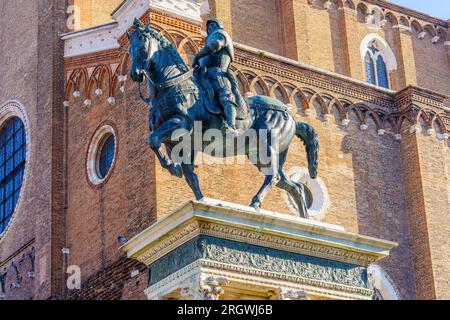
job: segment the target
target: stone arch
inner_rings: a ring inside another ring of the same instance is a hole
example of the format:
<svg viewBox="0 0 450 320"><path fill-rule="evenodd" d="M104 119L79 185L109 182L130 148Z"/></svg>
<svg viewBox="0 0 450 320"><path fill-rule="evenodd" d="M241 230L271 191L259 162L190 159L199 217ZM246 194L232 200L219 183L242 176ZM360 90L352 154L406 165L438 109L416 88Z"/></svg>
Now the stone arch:
<svg viewBox="0 0 450 320"><path fill-rule="evenodd" d="M104 81L107 80L107 84L108 88L106 89L110 89L112 85L113 76L112 75L112 71L109 65L105 64L99 64L93 71L88 82L87 90L86 95L86 99L91 99L92 97L93 91L99 89L103 91L104 87L103 86Z"/></svg>
<svg viewBox="0 0 450 320"><path fill-rule="evenodd" d="M305 112L307 111L305 110L311 110L312 108L311 104L308 98L304 92L299 88L297 88L291 93L290 98L290 100L296 105L298 110L300 109L298 104L297 103L297 97L299 100L300 104Z"/></svg>
<svg viewBox="0 0 450 320"><path fill-rule="evenodd" d="M250 88L253 89L253 92L258 95L263 95L270 96L270 90L264 80L260 76L256 76L251 82L250 84Z"/></svg>
<svg viewBox="0 0 450 320"><path fill-rule="evenodd" d="M70 101L71 97L71 96L76 89L76 83L72 77L73 76L70 76L66 83L65 94L65 101Z"/></svg>
<svg viewBox="0 0 450 320"><path fill-rule="evenodd" d="M290 104L291 102L289 95L286 89L282 84L278 82L279 83L274 84L270 91L270 94L271 96L276 98L286 104Z"/></svg>
<svg viewBox="0 0 450 320"><path fill-rule="evenodd" d="M430 115L429 114L427 110L421 109L416 113L415 119L415 123L418 124L422 121L427 127L427 129L428 129L432 128Z"/></svg>
<svg viewBox="0 0 450 320"><path fill-rule="evenodd" d="M369 286L373 289L380 294L383 300L400 300L401 298L400 294L396 286L392 280L384 270L380 266L376 265L371 265L368 269L368 278Z"/></svg>
<svg viewBox="0 0 450 320"><path fill-rule="evenodd" d="M369 119L371 119L374 121L377 130L382 129L384 129L383 128L382 122L379 115L376 111L369 108L366 112L365 114L365 118L364 122L367 123L368 123Z"/></svg>
<svg viewBox="0 0 450 320"><path fill-rule="evenodd" d="M357 11L357 21L361 23L365 23L366 22L366 18L368 14L368 9L366 5L362 2L359 2L356 9Z"/></svg>
<svg viewBox="0 0 450 320"><path fill-rule="evenodd" d="M354 10L355 9L355 5L353 1L351 0L346 0L344 4L344 7L350 9Z"/></svg>
<svg viewBox="0 0 450 320"><path fill-rule="evenodd" d="M181 41L177 49L180 55L187 65L191 66L191 64L195 56L199 51L199 49L196 43L189 37L187 37Z"/></svg>
<svg viewBox="0 0 450 320"><path fill-rule="evenodd" d="M405 16L401 16L399 22L399 24L405 27L410 27L410 25L409 21Z"/></svg>
<svg viewBox="0 0 450 320"><path fill-rule="evenodd" d="M330 102L329 106L329 110L330 114L334 114L333 111L336 110L338 114L340 119L338 120L344 120L346 117L346 113L344 107L344 106L339 99L335 98Z"/></svg>
<svg viewBox="0 0 450 320"><path fill-rule="evenodd" d="M390 27L397 26L399 23L399 21L395 15L391 12L387 12L385 16L385 18Z"/></svg>
<svg viewBox="0 0 450 320"><path fill-rule="evenodd" d="M327 104L325 100L321 95L320 93L316 93L310 100L310 104L314 109L315 107L315 101L320 106L320 110L322 114L323 115L328 114L328 108Z"/></svg>
<svg viewBox="0 0 450 320"><path fill-rule="evenodd" d="M429 37L432 38L436 36L437 34L436 28L432 25L430 24L426 24L424 28L424 32L426 32Z"/></svg>
<svg viewBox="0 0 450 320"><path fill-rule="evenodd" d="M406 125L408 129L409 128L412 126L413 126L417 123L416 122L415 120L411 118L410 114L402 114L398 119L396 125L397 132L395 133L401 134L402 128L404 128Z"/></svg>
<svg viewBox="0 0 450 320"><path fill-rule="evenodd" d="M377 6L373 5L370 5L368 9L368 15L366 18L366 22L368 26L377 27L375 28L383 27L383 24L385 20L385 17L383 12L381 8Z"/></svg>
<svg viewBox="0 0 450 320"><path fill-rule="evenodd" d="M444 121L441 115L442 114L435 114L432 118L430 124L431 124L431 128L435 128L438 127L442 134L443 133L447 133L447 129Z"/></svg>
<svg viewBox="0 0 450 320"><path fill-rule="evenodd" d="M336 9L343 8L344 4L343 4L342 0L330 0L331 4L330 9Z"/></svg>
<svg viewBox="0 0 450 320"><path fill-rule="evenodd" d="M364 124L365 122L365 116L363 112L361 110L362 106L364 108L368 108L367 106L361 103L357 103L349 106L346 111L347 115L347 118L350 119L350 115L353 113L355 114L360 122L359 125Z"/></svg>
<svg viewBox="0 0 450 320"><path fill-rule="evenodd" d="M88 77L87 72L85 68L78 68L74 70L73 70L69 79L69 82L73 80L74 86L73 96L76 98L80 97L82 93L86 94L87 90L88 82Z"/></svg>
<svg viewBox="0 0 450 320"><path fill-rule="evenodd" d="M235 74L236 77L238 82L238 87L242 90L244 94L248 92L250 92L250 87L248 79L245 75L240 69L235 66L232 66L232 69Z"/></svg>
<svg viewBox="0 0 450 320"><path fill-rule="evenodd" d="M397 122L394 116L390 115L387 115L383 118L382 123L382 129L387 130L391 129L392 133L394 133L394 134L399 132L399 130L397 126Z"/></svg>
<svg viewBox="0 0 450 320"><path fill-rule="evenodd" d="M411 23L411 28L413 33L417 35L423 32L423 28L421 24L416 20L413 20Z"/></svg>
<svg viewBox="0 0 450 320"><path fill-rule="evenodd" d="M364 60L367 53L369 49L370 43L376 42L378 48L381 52L385 60L388 71L392 71L397 70L398 66L397 60L393 51L387 42L387 41L377 34L371 33L366 36L362 41L360 47L361 59Z"/></svg>
<svg viewBox="0 0 450 320"><path fill-rule="evenodd" d="M122 75L127 75L129 68L130 70L131 58L129 53L127 49L121 56L119 65L117 69L120 73Z"/></svg>
<svg viewBox="0 0 450 320"><path fill-rule="evenodd" d="M437 30L437 37L436 43L444 43L447 39L447 30L441 27L438 27Z"/></svg>

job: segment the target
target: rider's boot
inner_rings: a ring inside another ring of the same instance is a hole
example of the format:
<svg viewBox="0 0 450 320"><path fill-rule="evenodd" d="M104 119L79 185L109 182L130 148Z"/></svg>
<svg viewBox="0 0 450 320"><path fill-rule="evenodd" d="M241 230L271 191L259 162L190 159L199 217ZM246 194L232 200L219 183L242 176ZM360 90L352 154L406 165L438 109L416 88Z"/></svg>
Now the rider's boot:
<svg viewBox="0 0 450 320"><path fill-rule="evenodd" d="M235 105L231 103L227 103L225 106L225 113L226 117L225 130L226 133L229 133L235 136L239 135L239 131L236 128L236 117L237 113Z"/></svg>

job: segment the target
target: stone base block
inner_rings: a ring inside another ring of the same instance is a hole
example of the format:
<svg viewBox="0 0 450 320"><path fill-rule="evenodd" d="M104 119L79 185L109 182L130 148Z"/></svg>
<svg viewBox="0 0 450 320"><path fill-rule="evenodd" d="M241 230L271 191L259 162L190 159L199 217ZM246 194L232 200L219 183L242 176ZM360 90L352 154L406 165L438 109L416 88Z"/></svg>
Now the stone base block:
<svg viewBox="0 0 450 320"><path fill-rule="evenodd" d="M262 210L258 211L248 207L210 199L199 202L189 202L135 237L121 248L130 257L145 263L149 268L149 285L146 291L148 298L153 300L168 299L204 299L208 300L223 299L239 300L264 299L302 300L309 299L372 299L373 291L367 282L367 266L387 256L389 251L397 245L391 242L349 233L341 227Z"/></svg>

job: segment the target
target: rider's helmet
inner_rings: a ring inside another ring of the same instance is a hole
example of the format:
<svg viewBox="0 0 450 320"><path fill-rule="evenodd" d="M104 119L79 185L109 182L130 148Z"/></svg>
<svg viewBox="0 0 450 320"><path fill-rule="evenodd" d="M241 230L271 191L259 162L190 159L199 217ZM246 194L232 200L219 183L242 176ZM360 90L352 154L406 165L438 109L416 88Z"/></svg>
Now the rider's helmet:
<svg viewBox="0 0 450 320"><path fill-rule="evenodd" d="M216 23L219 28L224 29L224 25L222 21L221 20L216 18L211 18L213 19L208 19L206 24L207 28L211 23Z"/></svg>

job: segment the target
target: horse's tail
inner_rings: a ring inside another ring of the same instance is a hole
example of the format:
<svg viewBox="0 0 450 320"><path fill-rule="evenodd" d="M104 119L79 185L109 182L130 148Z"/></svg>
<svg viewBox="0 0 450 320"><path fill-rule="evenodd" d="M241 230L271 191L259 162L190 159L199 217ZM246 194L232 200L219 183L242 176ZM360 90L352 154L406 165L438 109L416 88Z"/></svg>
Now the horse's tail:
<svg viewBox="0 0 450 320"><path fill-rule="evenodd" d="M319 146L319 139L317 134L313 127L305 123L297 122L296 125L296 134L303 142L306 148L308 162L309 174L312 179L316 179L318 171Z"/></svg>

